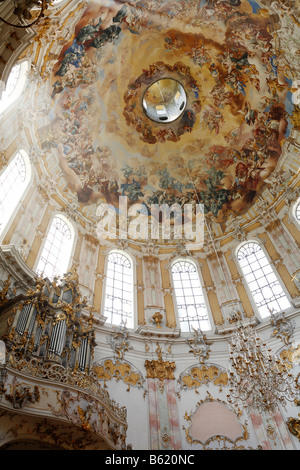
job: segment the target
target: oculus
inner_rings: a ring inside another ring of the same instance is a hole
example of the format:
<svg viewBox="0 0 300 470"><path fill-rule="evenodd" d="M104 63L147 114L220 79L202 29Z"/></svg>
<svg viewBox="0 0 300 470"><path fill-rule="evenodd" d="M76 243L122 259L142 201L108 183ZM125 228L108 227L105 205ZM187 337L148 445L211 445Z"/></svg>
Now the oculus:
<svg viewBox="0 0 300 470"><path fill-rule="evenodd" d="M168 123L174 121L179 118L184 111L187 99L185 91L182 85L178 81L171 78L163 78L152 83L147 89L144 94L142 103L145 114L152 120L160 123L164 122Z"/></svg>

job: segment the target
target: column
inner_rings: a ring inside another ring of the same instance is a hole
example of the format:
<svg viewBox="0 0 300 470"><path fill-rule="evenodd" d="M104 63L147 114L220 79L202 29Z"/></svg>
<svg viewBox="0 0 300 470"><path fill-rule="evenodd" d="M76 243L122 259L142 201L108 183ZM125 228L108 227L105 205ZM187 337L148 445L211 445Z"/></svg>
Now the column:
<svg viewBox="0 0 300 470"><path fill-rule="evenodd" d="M162 283L162 292L164 296L164 303L166 315L166 326L170 328L176 328L176 317L175 313L172 293L173 289L172 289L170 277L169 260L160 260L160 267Z"/></svg>
<svg viewBox="0 0 300 470"><path fill-rule="evenodd" d="M174 375L175 363L168 361L164 361L160 354L158 360L146 360L145 365L147 372L149 399L149 421L151 448L153 450L181 450L181 445L178 411L175 393L175 379Z"/></svg>
<svg viewBox="0 0 300 470"><path fill-rule="evenodd" d="M45 208L45 211L41 222L38 228L37 227L37 232L33 243L30 249L26 262L28 266L32 269L33 269L35 263L41 246L46 236L47 229L51 218L51 212L54 208L47 204Z"/></svg>
<svg viewBox="0 0 300 470"><path fill-rule="evenodd" d="M224 323L218 299L216 292L216 288L211 275L207 260L202 258L198 258L200 266L201 273L204 285L204 289L206 292L210 306L210 308L215 325L220 325Z"/></svg>
<svg viewBox="0 0 300 470"><path fill-rule="evenodd" d="M224 254L231 274L232 280L236 288L238 295L243 307L244 311L246 317L250 317L254 316L253 309L243 282L243 278L240 274L237 267L235 262L232 257L232 253L230 249Z"/></svg>
<svg viewBox="0 0 300 470"><path fill-rule="evenodd" d="M100 314L100 312L101 314L103 285L105 276L105 252L107 248L102 246L99 246L97 265L96 272L96 277L94 286L94 290L93 307L95 311L96 312Z"/></svg>
<svg viewBox="0 0 300 470"><path fill-rule="evenodd" d="M145 320L145 313L144 294L144 290L143 269L143 263L141 258L137 258L136 274L136 278L137 300L137 307L138 325L145 325L146 321Z"/></svg>

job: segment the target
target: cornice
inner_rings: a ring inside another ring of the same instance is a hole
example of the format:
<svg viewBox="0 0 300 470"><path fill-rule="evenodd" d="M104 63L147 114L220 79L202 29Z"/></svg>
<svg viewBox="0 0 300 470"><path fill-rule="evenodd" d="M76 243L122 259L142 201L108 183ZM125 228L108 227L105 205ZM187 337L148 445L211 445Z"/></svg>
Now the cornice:
<svg viewBox="0 0 300 470"><path fill-rule="evenodd" d="M32 287L37 276L35 272L31 270L21 256L19 252L14 245L2 245L0 248L0 258L2 265L6 270L7 272L15 281L21 289L27 291L31 287Z"/></svg>

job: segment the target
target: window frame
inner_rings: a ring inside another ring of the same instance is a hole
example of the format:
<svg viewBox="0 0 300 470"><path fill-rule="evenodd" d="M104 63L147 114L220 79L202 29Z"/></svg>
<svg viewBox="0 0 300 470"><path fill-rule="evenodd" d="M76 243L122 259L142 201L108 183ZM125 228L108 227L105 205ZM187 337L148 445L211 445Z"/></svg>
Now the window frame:
<svg viewBox="0 0 300 470"><path fill-rule="evenodd" d="M53 0L51 6L53 8L57 8L62 6L66 1L67 0Z"/></svg>
<svg viewBox="0 0 300 470"><path fill-rule="evenodd" d="M4 83L4 88L2 91L0 98L0 117L9 112L16 104L18 100L21 96L28 82L28 74L30 70L30 61L27 59L15 62L10 69L6 79ZM13 68L18 65L20 65L20 73L15 86L13 92L7 100L6 104L2 110L1 103L3 97L3 93L5 92L8 81ZM12 98L13 94L15 96Z"/></svg>
<svg viewBox="0 0 300 470"><path fill-rule="evenodd" d="M293 219L295 220L297 228L300 230L300 198L297 198L296 202L293 204L292 211ZM299 218L297 218L297 210L299 207Z"/></svg>
<svg viewBox="0 0 300 470"><path fill-rule="evenodd" d="M0 178L2 175L17 156L21 153L25 166L25 170L26 174L24 182L24 187L22 192L14 208L11 212L2 229L0 226L0 243L2 243L7 233L8 232L15 217L18 212L23 201L26 197L30 188L33 177L33 170L27 150L24 148L19 148L12 154L7 164L1 169L0 174Z"/></svg>
<svg viewBox="0 0 300 470"><path fill-rule="evenodd" d="M250 303L256 316L258 317L260 321L268 321L271 317L271 312L269 315L263 316L260 313L249 286L244 274L238 258L238 253L241 248L245 245L249 243L255 243L259 246L266 258L281 288L291 306L282 310L281 308L280 312L291 311L293 308L292 300L285 286L283 281L276 268L267 251L263 245L262 241L253 237L238 244L234 251L237 268L240 275L248 297Z"/></svg>
<svg viewBox="0 0 300 470"><path fill-rule="evenodd" d="M105 258L104 275L105 273L103 284L102 294L101 311L102 316L106 318L105 311L105 303L107 287L107 275L108 269L109 255L114 252L123 255L128 259L131 264L132 274L132 307L133 311L132 316L132 327L128 327L127 323L125 327L129 330L135 330L137 323L137 300L136 277L136 261L134 257L126 251L115 248L111 248L108 252ZM117 327L123 325L121 324L111 323L107 318L105 324L111 327Z"/></svg>
<svg viewBox="0 0 300 470"><path fill-rule="evenodd" d="M203 287L203 280L199 264L196 259L191 258L177 257L172 260L169 271L172 289L172 296L175 314L177 324L180 329L182 334L186 335L190 335L194 331L183 331L181 327L181 323L179 314L178 309L177 299L176 295L172 269L175 264L180 261L189 262L194 265L195 268L198 275L200 285L205 305L207 313L208 321L210 325L210 328L206 330L200 330L204 333L213 332L214 328L214 323L212 315L209 301L205 287Z"/></svg>
<svg viewBox="0 0 300 470"><path fill-rule="evenodd" d="M60 212L56 211L51 218L48 224L43 241L39 249L38 254L35 261L33 270L39 275L41 275L37 273L37 269L43 252L45 244L53 222L56 217L59 217L62 221L66 223L66 224L70 230L72 239L72 246L69 257L68 264L64 273L59 274L60 278L61 277L68 272L72 264L72 262L76 245L77 233L73 223L66 216Z"/></svg>

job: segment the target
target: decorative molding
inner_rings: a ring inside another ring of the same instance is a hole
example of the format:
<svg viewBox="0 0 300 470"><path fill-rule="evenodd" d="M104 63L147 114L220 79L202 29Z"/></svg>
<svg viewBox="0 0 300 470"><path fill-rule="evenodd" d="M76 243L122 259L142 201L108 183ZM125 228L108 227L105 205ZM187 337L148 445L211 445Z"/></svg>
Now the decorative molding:
<svg viewBox="0 0 300 470"><path fill-rule="evenodd" d="M207 395L205 399L198 402L196 406L196 410L188 414L186 411L184 417L188 424L188 427L182 426L185 433L187 444L194 445L196 444L201 445L201 450L234 450L251 449L251 447L246 447L240 441L245 441L250 437L245 424L238 423L239 415L228 408L228 404L223 401L214 399L207 391ZM220 405L226 407L231 415L231 420L234 419L236 425L242 430L242 434L233 439L221 434L215 434L207 439L203 442L193 435L193 422L200 407L213 402Z"/></svg>
<svg viewBox="0 0 300 470"><path fill-rule="evenodd" d="M199 358L200 363L202 363L207 359L209 358L210 346L213 343L207 341L206 335L199 329L197 330L193 327L194 332L192 338L190 338L186 339L186 341L191 349L190 349L189 353L193 353L194 356Z"/></svg>
<svg viewBox="0 0 300 470"><path fill-rule="evenodd" d="M107 440L111 447L117 449L126 449L126 438L127 426L126 421L116 419L116 413L110 414L99 400L94 397L81 392L73 393L65 390L61 392L57 392L57 405L48 404L53 416L66 419L76 425L87 431L91 431Z"/></svg>
<svg viewBox="0 0 300 470"><path fill-rule="evenodd" d="M0 308L4 305L12 298L16 295L16 287L11 286L11 278L10 274L6 280L7 281L0 281L0 289L1 287L0 296Z"/></svg>
<svg viewBox="0 0 300 470"><path fill-rule="evenodd" d="M161 338L177 338L181 335L181 330L173 326L166 325L166 327L157 328L156 326L145 325L141 325L137 328L136 333L148 338L152 338L152 340L155 340Z"/></svg>
<svg viewBox="0 0 300 470"><path fill-rule="evenodd" d="M287 421L286 420L286 424L291 434L298 438L299 442L300 440L300 414L298 414L299 418L298 419L296 418L289 417Z"/></svg>
<svg viewBox="0 0 300 470"><path fill-rule="evenodd" d="M291 339L293 335L293 333L295 329L295 321L285 319L284 312L279 312L275 313L271 312L271 324L273 327L273 331L271 335L273 337L280 338L284 343L286 345L290 344Z"/></svg>
<svg viewBox="0 0 300 470"><path fill-rule="evenodd" d="M163 319L163 314L162 316L161 312L157 311L157 313L156 311L152 317L152 320L155 325L157 328L161 328L161 324Z"/></svg>
<svg viewBox="0 0 300 470"><path fill-rule="evenodd" d="M189 390L194 389L196 394L199 393L198 389L202 386L211 383L219 387L220 391L224 387L226 387L228 382L228 375L225 369L219 365L211 364L207 364L205 365L201 364L201 366L197 365L191 366L183 372L180 375L177 381L179 385L179 390L178 395L180 398L180 390Z"/></svg>
<svg viewBox="0 0 300 470"><path fill-rule="evenodd" d="M128 386L127 391L129 392L131 387L144 388L144 384L145 380L142 375L133 365L126 361L122 362L118 360L114 361L113 359L106 359L101 361L94 365L93 371L99 381L104 381L104 387L106 387L106 382L116 378L116 381L122 381Z"/></svg>
<svg viewBox="0 0 300 470"><path fill-rule="evenodd" d="M20 409L27 405L31 403L39 402L40 398L40 394L39 387L36 385L32 386L27 384L22 383L18 383L16 377L14 377L10 386L10 392L4 394L5 399L9 401L12 405L14 409Z"/></svg>
<svg viewBox="0 0 300 470"><path fill-rule="evenodd" d="M156 352L158 356L157 360L145 360L145 366L147 373L146 377L149 379L158 379L160 383L160 390L163 391L164 387L164 380L175 380L174 372L176 367L175 362L169 361L164 361L162 357L162 353L160 347L157 342L157 346Z"/></svg>
<svg viewBox="0 0 300 470"><path fill-rule="evenodd" d="M176 366L175 362L169 361L164 361L161 359L157 359L159 360L147 360L145 361L145 365L147 372L147 378L151 378L151 379L155 378L160 379L158 380L162 382L165 380L173 380L175 379L174 375L174 371L176 367Z"/></svg>
<svg viewBox="0 0 300 470"><path fill-rule="evenodd" d="M295 345L293 342L288 349L282 349L279 354L282 361L285 365L286 367L292 369L295 365L296 364L300 364L300 345ZM298 388L300 387L300 383L298 382L299 376L298 376L296 380L296 383Z"/></svg>
<svg viewBox="0 0 300 470"><path fill-rule="evenodd" d="M116 358L119 360L123 361L125 352L132 348L129 343L129 332L124 323L119 326L113 326L114 332L110 338L110 344L114 352Z"/></svg>
<svg viewBox="0 0 300 470"><path fill-rule="evenodd" d="M26 292L29 288L33 286L36 278L36 273L30 269L23 259L21 255L14 245L2 245L0 249L0 262L3 267L11 278L14 283L14 285L19 287Z"/></svg>

